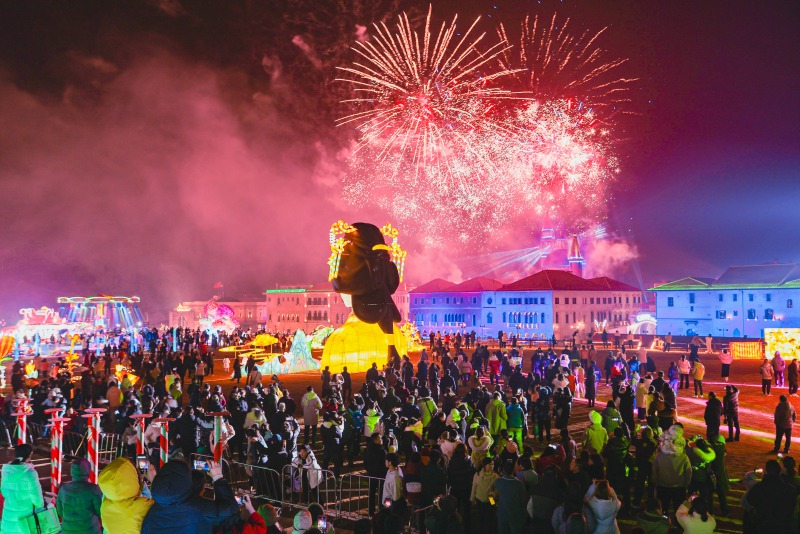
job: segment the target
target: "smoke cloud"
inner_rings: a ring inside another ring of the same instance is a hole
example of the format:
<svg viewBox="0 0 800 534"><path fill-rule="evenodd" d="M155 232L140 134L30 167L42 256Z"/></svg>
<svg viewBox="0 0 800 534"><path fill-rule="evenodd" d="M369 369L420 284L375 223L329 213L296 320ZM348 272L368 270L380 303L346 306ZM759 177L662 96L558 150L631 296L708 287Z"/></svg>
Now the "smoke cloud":
<svg viewBox="0 0 800 534"><path fill-rule="evenodd" d="M583 253L586 259L587 277L596 277L601 276L616 277L627 271L633 261L640 257L636 246L619 238L607 238L609 239L589 240Z"/></svg>
<svg viewBox="0 0 800 534"><path fill-rule="evenodd" d="M144 310L164 310L182 300L208 297L212 283L220 279L235 290L259 292L274 282L321 281L326 273L327 226L338 217L349 218L338 204L337 171L321 140L310 144L301 129L281 115L267 95L249 93L236 74L186 62L162 50L150 50L118 75L105 60L94 58L80 63L99 76L116 75L102 87L101 97L88 103L81 87L67 86L59 102L24 91L5 77L0 78L0 113L5 119L0 134L0 194L4 198L3 253L0 257L0 316L14 322L20 306L52 305L58 295L108 293L141 295Z"/></svg>

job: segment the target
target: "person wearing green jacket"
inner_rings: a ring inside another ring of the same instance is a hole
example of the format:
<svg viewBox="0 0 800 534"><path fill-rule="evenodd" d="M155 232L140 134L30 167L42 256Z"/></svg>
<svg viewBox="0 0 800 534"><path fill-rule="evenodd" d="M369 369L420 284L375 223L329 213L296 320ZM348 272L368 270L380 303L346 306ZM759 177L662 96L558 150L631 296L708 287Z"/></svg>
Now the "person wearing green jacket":
<svg viewBox="0 0 800 534"><path fill-rule="evenodd" d="M80 459L73 462L70 468L72 481L65 484L60 488L56 502L56 510L62 521L62 534L101 534L103 530L101 524L101 514L102 492L97 485L88 482L91 467L86 459Z"/></svg>
<svg viewBox="0 0 800 534"><path fill-rule="evenodd" d="M431 391L426 387L422 387L420 390L420 397L417 403L421 413L421 419L423 427L423 440L426 439L427 431L428 427L433 416L437 411L437 405L431 397Z"/></svg>
<svg viewBox="0 0 800 534"><path fill-rule="evenodd" d="M523 447L523 429L525 421L525 414L521 407L517 398L513 397L506 409L506 422L510 438L516 441L521 451Z"/></svg>
<svg viewBox="0 0 800 534"><path fill-rule="evenodd" d="M591 424L586 430L585 438L582 445L584 449L590 449L599 454L603 452L608 441L608 433L602 424L603 418L601 414L594 410L590 412L589 417Z"/></svg>
<svg viewBox="0 0 800 534"><path fill-rule="evenodd" d="M507 423L508 415L506 411L505 405L501 400L499 392L495 392L492 399L487 406L486 411L486 415L489 422L489 431L492 437L496 440L500 433L500 430L507 429Z"/></svg>
<svg viewBox="0 0 800 534"><path fill-rule="evenodd" d="M41 508L44 504L42 490L37 472L29 461L33 451L32 447L28 443L14 446L15 459L11 462L2 466L2 473L0 477L0 493L4 499L0 524L0 531L4 534L28 534L28 529L20 519L31 515L34 508Z"/></svg>

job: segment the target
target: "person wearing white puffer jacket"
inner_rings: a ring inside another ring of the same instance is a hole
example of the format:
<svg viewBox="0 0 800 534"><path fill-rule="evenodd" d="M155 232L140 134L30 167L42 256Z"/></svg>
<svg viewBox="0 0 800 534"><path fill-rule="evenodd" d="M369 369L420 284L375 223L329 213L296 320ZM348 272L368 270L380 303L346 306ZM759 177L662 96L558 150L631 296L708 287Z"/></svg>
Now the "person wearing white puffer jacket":
<svg viewBox="0 0 800 534"><path fill-rule="evenodd" d="M616 519L617 514L621 507L621 502L607 480L599 480L592 483L585 496L586 505L590 508L597 524L591 534L619 534L620 532Z"/></svg>

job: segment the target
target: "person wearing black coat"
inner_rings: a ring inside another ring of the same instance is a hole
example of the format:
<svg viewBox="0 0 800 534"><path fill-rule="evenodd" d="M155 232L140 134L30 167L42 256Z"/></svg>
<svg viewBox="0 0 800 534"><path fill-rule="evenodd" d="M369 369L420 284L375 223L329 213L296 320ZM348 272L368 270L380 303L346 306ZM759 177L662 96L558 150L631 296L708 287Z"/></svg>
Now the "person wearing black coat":
<svg viewBox="0 0 800 534"><path fill-rule="evenodd" d="M368 512L371 518L375 513L376 505L379 501L382 490L382 482L385 477L387 472L386 461L386 450L383 448L380 435L377 432L372 434L366 445L363 456L365 470L369 478Z"/></svg>
<svg viewBox="0 0 800 534"><path fill-rule="evenodd" d="M327 470L331 462L333 462L333 474L337 479L340 474L343 462L342 446L341 442L343 433L343 421L337 414L330 412L325 412L323 419L324 421L321 430L324 451L321 465L322 469Z"/></svg>
<svg viewBox="0 0 800 534"><path fill-rule="evenodd" d="M444 369L444 375L440 382L440 387L441 391L445 391L450 388L450 391L457 392L457 386L455 377L451 373L451 369Z"/></svg>
<svg viewBox="0 0 800 534"><path fill-rule="evenodd" d="M447 483L451 489L450 494L457 498L461 516L466 518L470 517L470 500L473 478L475 471L469 456L468 457L466 447L463 443L459 443L454 449L452 457L448 463L447 472Z"/></svg>
<svg viewBox="0 0 800 534"><path fill-rule="evenodd" d="M209 429L213 428L213 423L207 422L196 416L194 408L190 406L186 406L177 421L177 432L180 438L180 442L184 457L188 458L195 453L200 441L200 426Z"/></svg>
<svg viewBox="0 0 800 534"><path fill-rule="evenodd" d="M739 415L738 411L739 407L739 389L734 385L730 384L726 386L726 393L723 399L723 413L728 426L729 436L726 441L730 442L735 441L739 441L740 437L740 432Z"/></svg>
<svg viewBox="0 0 800 534"><path fill-rule="evenodd" d="M594 362L590 361L585 372L585 394L589 407L593 407L595 405L596 397L596 378Z"/></svg>
<svg viewBox="0 0 800 534"><path fill-rule="evenodd" d="M192 472L185 462L178 460L172 460L163 466L153 480L151 491L154 502L144 518L141 529L142 534L189 532L203 534L210 534L217 531L219 526L240 512L232 491L222 474L221 466L212 462L209 473L212 478L215 498L211 500L192 494Z"/></svg>
<svg viewBox="0 0 800 534"><path fill-rule="evenodd" d="M708 399L704 413L704 419L707 426L707 439L711 444L719 434L720 426L720 419L723 413L723 406L713 391L708 394Z"/></svg>

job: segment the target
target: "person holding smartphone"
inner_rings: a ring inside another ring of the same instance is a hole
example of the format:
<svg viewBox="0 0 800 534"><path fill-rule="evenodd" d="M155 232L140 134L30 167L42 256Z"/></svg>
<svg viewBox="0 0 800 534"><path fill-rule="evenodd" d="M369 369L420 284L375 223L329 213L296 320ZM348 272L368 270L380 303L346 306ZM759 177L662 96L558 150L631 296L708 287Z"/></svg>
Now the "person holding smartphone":
<svg viewBox="0 0 800 534"><path fill-rule="evenodd" d="M239 509L230 486L223 477L221 464L210 461L208 475L212 478L215 498L211 500L192 495L192 471L187 463L179 460L173 460L163 465L154 478L151 491L154 503L143 520L141 534L185 532L210 533L239 513Z"/></svg>
<svg viewBox="0 0 800 534"><path fill-rule="evenodd" d="M232 518L232 524L228 525L229 530L234 534L254 534L266 532L266 525L265 518L258 512L253 507L250 496L247 494L236 495L235 498L240 509L240 513Z"/></svg>

